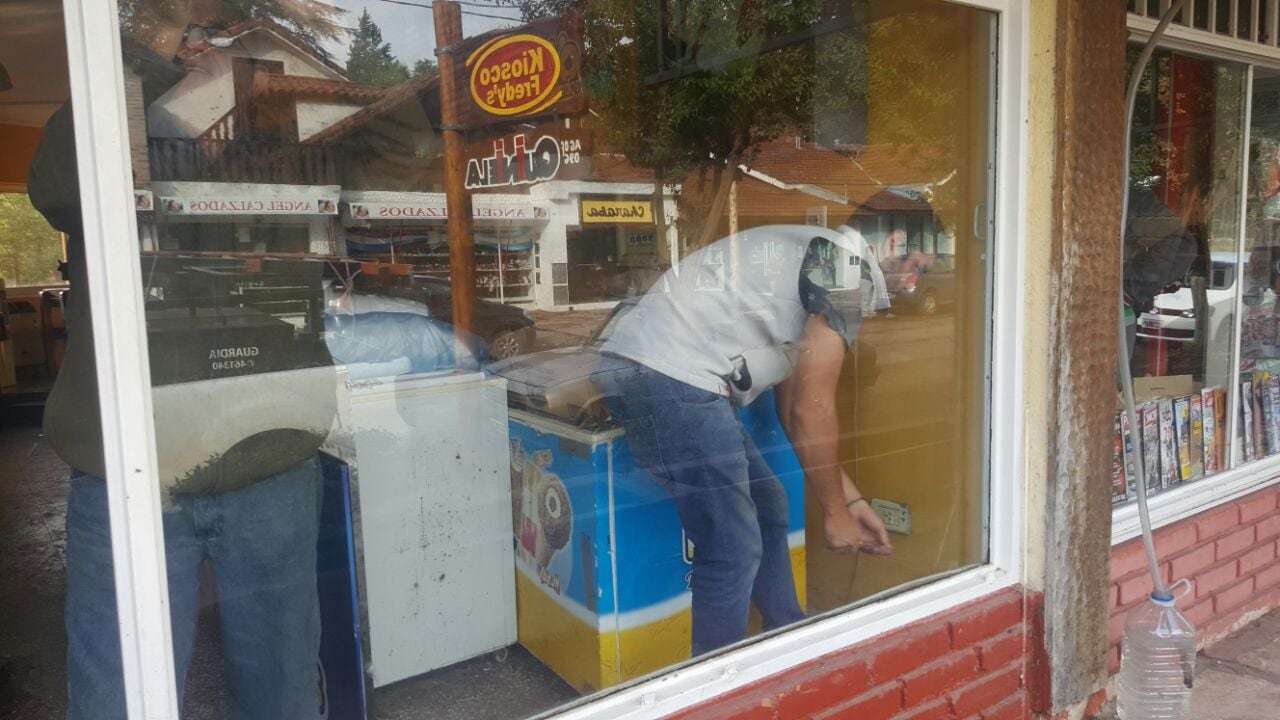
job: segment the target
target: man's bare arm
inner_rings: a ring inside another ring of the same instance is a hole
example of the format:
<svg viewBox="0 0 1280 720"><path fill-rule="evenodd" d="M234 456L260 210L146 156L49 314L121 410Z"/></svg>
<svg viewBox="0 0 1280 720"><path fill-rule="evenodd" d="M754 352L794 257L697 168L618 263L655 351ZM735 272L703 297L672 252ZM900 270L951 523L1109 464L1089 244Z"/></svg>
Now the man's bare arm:
<svg viewBox="0 0 1280 720"><path fill-rule="evenodd" d="M843 340L821 316L812 316L806 323L800 356L792 375L778 389L777 397L780 418L804 470L807 483L823 508L827 543L832 549L849 552L859 549L880 553L890 553L891 547L884 525L866 502L856 502L862 496L839 462L839 419L836 404L836 391L846 350Z"/></svg>

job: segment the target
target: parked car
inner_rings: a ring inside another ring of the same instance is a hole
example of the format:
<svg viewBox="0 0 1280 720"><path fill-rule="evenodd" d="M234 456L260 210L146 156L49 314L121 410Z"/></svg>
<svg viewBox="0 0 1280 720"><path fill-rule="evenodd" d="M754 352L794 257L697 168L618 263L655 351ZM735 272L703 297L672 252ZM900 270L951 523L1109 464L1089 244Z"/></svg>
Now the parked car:
<svg viewBox="0 0 1280 720"><path fill-rule="evenodd" d="M451 324L453 295L450 283L446 280L423 275L414 275L410 284L376 288L362 287L358 284L351 298L360 305L350 309L359 313L377 311L418 313ZM512 358L527 353L532 349L536 336L533 320L523 308L478 298L475 303L473 332L484 340L489 355L496 359Z"/></svg>
<svg viewBox="0 0 1280 720"><path fill-rule="evenodd" d="M639 297L620 301L599 329L582 345L548 350L492 363L485 369L507 380L508 398L511 405L550 415L580 427L594 428L607 418L602 404L603 396L599 381L600 377L629 367L629 361L603 354L601 350L620 317L635 307Z"/></svg>
<svg viewBox="0 0 1280 720"><path fill-rule="evenodd" d="M1156 295L1148 309L1141 313L1138 321L1137 336L1142 338L1159 339L1174 343L1188 343L1196 341L1197 321L1191 288L1184 285L1169 292ZM1235 252L1215 252L1210 255L1211 269L1206 289L1206 297L1209 314L1206 332L1214 344L1226 347L1231 341L1235 300L1235 285L1239 263Z"/></svg>
<svg viewBox="0 0 1280 720"><path fill-rule="evenodd" d="M955 255L927 255L920 252L911 255L887 258L881 264L892 308L919 312L925 315L933 315L943 307L953 305L955 298Z"/></svg>

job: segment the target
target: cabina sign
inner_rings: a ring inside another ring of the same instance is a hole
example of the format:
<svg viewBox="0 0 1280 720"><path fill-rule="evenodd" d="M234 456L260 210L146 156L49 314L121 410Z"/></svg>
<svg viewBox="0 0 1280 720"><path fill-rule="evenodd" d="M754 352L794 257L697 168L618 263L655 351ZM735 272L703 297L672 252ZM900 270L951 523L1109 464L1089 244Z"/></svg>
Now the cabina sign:
<svg viewBox="0 0 1280 720"><path fill-rule="evenodd" d="M514 31L482 35L463 42L456 51L463 62L454 81L460 86L458 96L464 99L459 108L461 124L473 128L537 115L578 113L586 109L581 80L581 15L571 12L563 16L531 23Z"/></svg>
<svg viewBox="0 0 1280 720"><path fill-rule="evenodd" d="M555 137L541 136L529 148L529 137L521 133L511 138L509 146L506 138L494 139L492 154L487 157L468 159L465 185L466 189L477 189L530 184L553 179L559 171L561 164L561 144Z"/></svg>

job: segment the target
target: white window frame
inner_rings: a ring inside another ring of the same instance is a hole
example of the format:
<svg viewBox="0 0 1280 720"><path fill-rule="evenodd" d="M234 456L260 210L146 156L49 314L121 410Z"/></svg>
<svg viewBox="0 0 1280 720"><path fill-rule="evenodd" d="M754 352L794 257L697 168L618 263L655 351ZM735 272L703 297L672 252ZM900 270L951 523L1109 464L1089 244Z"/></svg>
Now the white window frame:
<svg viewBox="0 0 1280 720"><path fill-rule="evenodd" d="M163 531L145 325L132 176L116 0L65 0L63 4L76 142L86 262L90 286L74 290L89 293L94 334L104 456L126 704L129 719L178 720Z"/></svg>
<svg viewBox="0 0 1280 720"><path fill-rule="evenodd" d="M116 0L64 0L73 99L77 108L76 125L99 377L113 537L129 717L150 720L176 720L177 715L150 388L136 239ZM994 266L990 380L989 563L940 580L672 671L549 714L564 720L654 720L906 625L1022 582L1024 531L1022 406L1025 268L1022 242L1025 231L1027 114L1029 13L1023 0L949 0L996 14L996 56Z"/></svg>
<svg viewBox="0 0 1280 720"><path fill-rule="evenodd" d="M1158 528L1177 523L1280 482L1280 454L1241 464L1231 469L1155 495L1149 502L1152 527ZM1280 70L1280 49L1260 43L1172 24L1157 46L1162 49L1188 53L1212 59L1246 64L1246 107L1249 111L1245 119L1246 152L1252 108L1253 66ZM1141 530L1136 503L1118 506L1113 512L1112 544L1117 545L1140 536ZM1149 40L1158 20L1129 13L1127 23L1131 40L1141 42ZM1244 209L1247 192L1249 157L1242 160L1240 249L1242 253L1245 234ZM1238 292L1232 357L1239 358L1241 308ZM1238 409L1235 399L1239 392L1233 392L1229 418L1233 437ZM1238 386L1239 363L1232 362L1232 382Z"/></svg>

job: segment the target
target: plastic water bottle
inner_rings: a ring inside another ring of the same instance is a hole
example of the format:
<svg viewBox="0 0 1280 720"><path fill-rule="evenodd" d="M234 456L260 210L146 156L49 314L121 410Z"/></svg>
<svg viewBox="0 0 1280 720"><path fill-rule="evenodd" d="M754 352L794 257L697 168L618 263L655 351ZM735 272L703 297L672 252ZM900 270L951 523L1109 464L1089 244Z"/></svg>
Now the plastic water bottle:
<svg viewBox="0 0 1280 720"><path fill-rule="evenodd" d="M1149 602L1131 611L1126 621L1119 681L1117 710L1120 720L1189 720L1195 660L1195 628L1175 606L1175 598L1152 595Z"/></svg>

